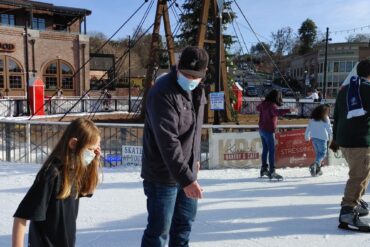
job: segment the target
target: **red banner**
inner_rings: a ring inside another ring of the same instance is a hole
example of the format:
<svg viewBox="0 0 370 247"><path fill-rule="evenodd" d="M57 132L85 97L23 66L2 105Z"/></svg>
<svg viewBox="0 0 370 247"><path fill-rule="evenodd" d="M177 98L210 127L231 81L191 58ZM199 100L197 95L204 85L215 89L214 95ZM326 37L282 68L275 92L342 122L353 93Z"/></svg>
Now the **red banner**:
<svg viewBox="0 0 370 247"><path fill-rule="evenodd" d="M277 141L275 159L277 168L288 167L297 167L308 166L315 162L315 152L312 143L305 140L305 129L301 129L297 130L290 130L284 132L276 133L276 143Z"/></svg>

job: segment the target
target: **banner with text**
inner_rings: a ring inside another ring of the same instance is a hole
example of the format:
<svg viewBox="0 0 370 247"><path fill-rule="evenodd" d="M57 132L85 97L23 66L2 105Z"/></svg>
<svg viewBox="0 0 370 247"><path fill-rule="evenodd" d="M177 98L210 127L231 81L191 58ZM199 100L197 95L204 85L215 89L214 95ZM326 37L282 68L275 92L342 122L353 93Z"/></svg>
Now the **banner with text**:
<svg viewBox="0 0 370 247"><path fill-rule="evenodd" d="M283 132L276 133L276 147L275 158L276 164L274 165L278 168L287 167L303 167L311 165L315 160L315 152L311 141L307 142L305 139L305 129L299 129L295 130L291 130ZM324 164L327 164L327 157L324 161Z"/></svg>
<svg viewBox="0 0 370 247"><path fill-rule="evenodd" d="M209 140L210 158L209 169L229 168L260 168L260 158L262 151L262 145L259 134L258 132L244 132L242 133L212 133Z"/></svg>

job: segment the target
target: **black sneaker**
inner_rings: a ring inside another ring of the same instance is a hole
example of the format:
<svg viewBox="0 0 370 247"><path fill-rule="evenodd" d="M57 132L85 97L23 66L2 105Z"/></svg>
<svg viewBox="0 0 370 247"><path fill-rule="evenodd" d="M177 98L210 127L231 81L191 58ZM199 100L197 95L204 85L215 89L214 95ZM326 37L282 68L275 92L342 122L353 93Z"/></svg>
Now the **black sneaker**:
<svg viewBox="0 0 370 247"><path fill-rule="evenodd" d="M309 169L311 176L315 177L317 174L317 163L312 163L314 164L310 165Z"/></svg>
<svg viewBox="0 0 370 247"><path fill-rule="evenodd" d="M260 177L267 176L269 176L269 172L268 167L261 167L260 173Z"/></svg>
<svg viewBox="0 0 370 247"><path fill-rule="evenodd" d="M270 180L274 179L279 180L277 181L283 180L283 176L280 175L275 172L273 172L269 174L269 178Z"/></svg>
<svg viewBox="0 0 370 247"><path fill-rule="evenodd" d="M365 216L367 216L369 214L368 205L365 201L361 199L360 202L360 204L356 207L355 208L355 209L358 213L360 217Z"/></svg>
<svg viewBox="0 0 370 247"><path fill-rule="evenodd" d="M344 229L356 231L365 232L370 232L370 222L366 220L359 218L359 214L354 208L346 206L345 206L341 208L339 219L339 228Z"/></svg>

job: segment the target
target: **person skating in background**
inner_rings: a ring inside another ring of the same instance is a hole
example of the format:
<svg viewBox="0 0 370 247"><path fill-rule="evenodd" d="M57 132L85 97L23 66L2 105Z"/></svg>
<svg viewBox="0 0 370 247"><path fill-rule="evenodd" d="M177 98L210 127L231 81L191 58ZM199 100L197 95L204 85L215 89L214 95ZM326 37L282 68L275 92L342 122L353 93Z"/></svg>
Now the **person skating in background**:
<svg viewBox="0 0 370 247"><path fill-rule="evenodd" d="M87 196L91 197L97 185L98 181L100 158L100 132L93 122L89 120L80 118L72 122L65 131L56 146L39 171L33 184L20 204L14 215L13 234L12 239L13 247L24 247L24 237L27 220L30 220L27 246L32 247L74 247L76 238L76 222L79 205L79 198Z"/></svg>
<svg viewBox="0 0 370 247"><path fill-rule="evenodd" d="M341 208L339 218L339 227L346 229L370 232L370 222L360 217L369 214L367 203L362 200L369 183L370 175L370 60L367 59L360 62L357 67L357 76L352 76L349 84L342 87L338 94L336 101L334 114L333 137L331 148L335 152L339 147L348 164L349 170L349 177L346 184L341 204Z"/></svg>
<svg viewBox="0 0 370 247"><path fill-rule="evenodd" d="M315 161L309 168L310 172L312 176L322 175L321 165L327 153L327 145L328 141L332 138L332 129L329 117L330 110L329 106L325 104L326 105L320 105L313 110L311 115L311 119L306 129L305 136L306 142L311 140L315 151L316 156Z"/></svg>
<svg viewBox="0 0 370 247"><path fill-rule="evenodd" d="M268 94L265 99L261 104L256 107L259 112L259 131L261 138L263 146L262 159L262 164L260 172L260 177L267 176L271 179L273 178L279 180L284 178L280 175L275 172L275 145L274 134L276 130L279 116L283 116L287 114L295 111L295 109L279 109L278 107L282 106L283 101L281 92L274 89L270 92Z"/></svg>

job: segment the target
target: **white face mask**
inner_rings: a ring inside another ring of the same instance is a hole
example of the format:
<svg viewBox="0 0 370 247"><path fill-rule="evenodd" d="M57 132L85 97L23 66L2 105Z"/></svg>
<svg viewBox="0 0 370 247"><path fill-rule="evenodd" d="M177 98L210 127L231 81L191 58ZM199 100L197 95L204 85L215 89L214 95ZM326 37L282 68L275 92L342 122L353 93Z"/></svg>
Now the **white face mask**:
<svg viewBox="0 0 370 247"><path fill-rule="evenodd" d="M86 149L83 154L83 156L84 162L86 166L90 165L91 161L92 162L96 155L95 155L94 151L89 151L91 150Z"/></svg>

